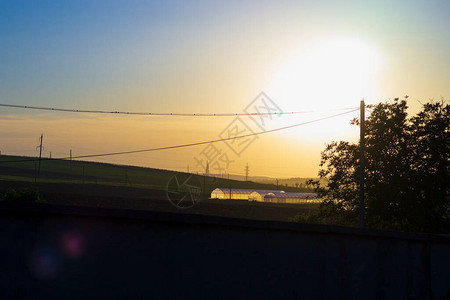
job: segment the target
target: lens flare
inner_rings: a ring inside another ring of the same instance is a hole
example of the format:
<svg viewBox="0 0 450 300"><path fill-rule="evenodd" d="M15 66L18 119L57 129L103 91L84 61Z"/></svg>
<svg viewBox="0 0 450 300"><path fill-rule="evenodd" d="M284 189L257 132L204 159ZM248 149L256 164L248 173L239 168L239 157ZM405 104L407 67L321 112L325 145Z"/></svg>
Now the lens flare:
<svg viewBox="0 0 450 300"><path fill-rule="evenodd" d="M60 247L63 253L69 257L72 258L77 258L83 255L85 247L85 241L84 237L81 233L73 231L68 231L64 233L63 233L60 240Z"/></svg>
<svg viewBox="0 0 450 300"><path fill-rule="evenodd" d="M57 250L47 245L42 245L37 247L31 252L30 259L30 268L34 276L39 279L44 280L52 280L56 278L59 274L61 269L61 259L60 255Z"/></svg>

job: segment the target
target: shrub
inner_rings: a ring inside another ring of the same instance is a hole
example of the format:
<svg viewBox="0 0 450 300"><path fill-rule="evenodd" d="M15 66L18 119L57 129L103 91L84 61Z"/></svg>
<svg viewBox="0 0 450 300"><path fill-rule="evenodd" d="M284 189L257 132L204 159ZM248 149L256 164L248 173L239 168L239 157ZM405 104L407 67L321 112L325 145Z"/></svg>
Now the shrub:
<svg viewBox="0 0 450 300"><path fill-rule="evenodd" d="M5 201L17 201L30 202L34 202L45 203L45 201L41 196L38 190L36 189L32 189L28 188L23 190L17 191L13 189L10 189L6 191L6 192L1 199Z"/></svg>

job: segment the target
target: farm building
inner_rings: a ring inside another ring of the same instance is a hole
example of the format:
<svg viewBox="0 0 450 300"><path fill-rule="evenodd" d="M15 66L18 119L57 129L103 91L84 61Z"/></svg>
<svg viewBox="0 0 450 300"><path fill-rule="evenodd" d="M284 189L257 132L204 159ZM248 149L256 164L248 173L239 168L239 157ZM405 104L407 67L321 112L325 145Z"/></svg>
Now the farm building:
<svg viewBox="0 0 450 300"><path fill-rule="evenodd" d="M264 202L281 203L319 203L323 200L317 197L319 196L315 193L277 193L275 194L268 194L264 196Z"/></svg>
<svg viewBox="0 0 450 300"><path fill-rule="evenodd" d="M222 199L243 200L260 202L283 203L296 203L300 204L307 203L318 203L322 202L322 199L319 199L317 193L293 193L291 192L287 193L283 191L277 190L265 190L243 189L216 188L212 191L211 195L211 199ZM231 192L231 198L230 195L230 190Z"/></svg>
<svg viewBox="0 0 450 300"><path fill-rule="evenodd" d="M211 198L216 199L224 199L243 200L247 200L248 202L249 196L254 190L244 189L237 189L221 188L217 188L211 192ZM230 193L231 191L231 195L230 197Z"/></svg>
<svg viewBox="0 0 450 300"><path fill-rule="evenodd" d="M265 195L269 193L273 193L273 194L282 192L283 191L271 190L265 190L243 189L231 189L231 198L230 195L230 189L228 188L217 188L212 191L211 196L212 199L230 199L237 200L258 201L262 201L264 200L253 200L249 197L254 193L255 198L256 197L262 197L260 196ZM263 197L257 199L263 199L264 196L261 196Z"/></svg>
<svg viewBox="0 0 450 300"><path fill-rule="evenodd" d="M264 202L264 197L267 195L274 195L280 193L284 193L284 191L274 190L254 190L250 195L248 200L251 201Z"/></svg>

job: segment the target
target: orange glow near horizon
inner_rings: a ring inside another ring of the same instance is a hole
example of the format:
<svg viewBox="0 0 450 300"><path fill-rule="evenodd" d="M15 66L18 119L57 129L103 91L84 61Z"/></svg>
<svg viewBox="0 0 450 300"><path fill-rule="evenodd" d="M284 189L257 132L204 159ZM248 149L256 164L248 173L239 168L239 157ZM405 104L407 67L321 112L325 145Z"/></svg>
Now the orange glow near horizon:
<svg viewBox="0 0 450 300"><path fill-rule="evenodd" d="M363 97L368 105L407 95L411 114L417 113L423 102L450 98L450 38L449 3L445 1L430 3L416 0L391 2L325 1L299 1L290 2L243 1L239 2L165 2L141 1L132 4L122 1L65 2L57 7L48 2L37 6L13 2L2 5L2 12L8 18L0 18L2 43L0 54L0 103L20 105L95 110L176 113L241 113L263 91L283 111L304 111L308 113L267 119L265 128L258 127L249 117L241 118L252 133L312 121L358 107ZM75 156L144 149L216 140L235 118L147 117L32 111L0 107L0 150L2 154L36 156L39 135L44 134L44 156L67 157L71 148ZM261 135L241 153L236 154L224 143L217 143L221 155L228 155L231 162L225 173L244 175L247 162L250 168L250 176L295 177L317 177L321 152L329 142L343 140L354 142L359 138L358 127L348 123L359 114L355 111L346 115L286 130ZM195 161L205 146L199 146L163 151L93 158L97 161L168 169L203 173L206 169Z"/></svg>

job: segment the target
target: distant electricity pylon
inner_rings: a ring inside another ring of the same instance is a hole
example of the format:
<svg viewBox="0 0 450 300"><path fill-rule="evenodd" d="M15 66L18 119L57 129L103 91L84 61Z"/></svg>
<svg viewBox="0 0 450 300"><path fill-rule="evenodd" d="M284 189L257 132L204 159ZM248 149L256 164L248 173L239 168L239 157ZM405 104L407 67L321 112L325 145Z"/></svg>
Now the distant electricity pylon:
<svg viewBox="0 0 450 300"><path fill-rule="evenodd" d="M206 165L205 172L205 176L209 176L210 172L209 167L209 162L208 160Z"/></svg>
<svg viewBox="0 0 450 300"><path fill-rule="evenodd" d="M245 168L246 180L247 181L248 181L249 169L248 162Z"/></svg>

